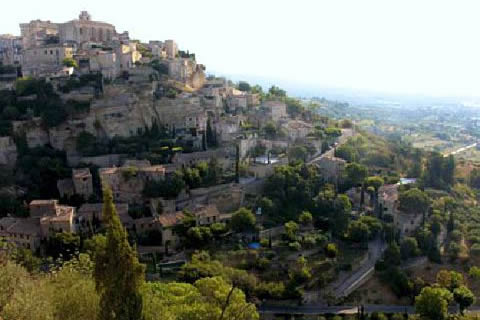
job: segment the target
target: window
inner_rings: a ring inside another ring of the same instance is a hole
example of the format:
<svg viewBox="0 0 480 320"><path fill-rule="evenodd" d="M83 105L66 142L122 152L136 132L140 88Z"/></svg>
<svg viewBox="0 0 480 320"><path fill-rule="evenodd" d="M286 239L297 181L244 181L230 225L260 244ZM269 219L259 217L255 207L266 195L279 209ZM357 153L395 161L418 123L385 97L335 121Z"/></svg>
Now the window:
<svg viewBox="0 0 480 320"><path fill-rule="evenodd" d="M45 50L44 53L46 56L48 54L48 50Z"/></svg>
<svg viewBox="0 0 480 320"><path fill-rule="evenodd" d="M50 50L50 54L53 55L53 50Z"/></svg>
<svg viewBox="0 0 480 320"><path fill-rule="evenodd" d="M80 35L83 35L83 28L80 28L79 31Z"/></svg>

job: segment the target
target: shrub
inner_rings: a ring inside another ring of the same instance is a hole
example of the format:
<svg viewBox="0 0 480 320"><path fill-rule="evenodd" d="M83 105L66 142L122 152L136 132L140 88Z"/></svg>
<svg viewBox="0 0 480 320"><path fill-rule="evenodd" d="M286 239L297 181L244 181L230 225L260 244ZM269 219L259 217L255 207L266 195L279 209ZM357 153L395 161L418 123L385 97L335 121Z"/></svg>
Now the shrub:
<svg viewBox="0 0 480 320"><path fill-rule="evenodd" d="M289 247L291 250L300 251L301 249L301 244L298 242L297 241L289 243Z"/></svg>
<svg viewBox="0 0 480 320"><path fill-rule="evenodd" d="M335 244L334 243L330 243L326 245L325 249L325 253L327 257L331 258L335 258L337 255L338 254L338 250Z"/></svg>

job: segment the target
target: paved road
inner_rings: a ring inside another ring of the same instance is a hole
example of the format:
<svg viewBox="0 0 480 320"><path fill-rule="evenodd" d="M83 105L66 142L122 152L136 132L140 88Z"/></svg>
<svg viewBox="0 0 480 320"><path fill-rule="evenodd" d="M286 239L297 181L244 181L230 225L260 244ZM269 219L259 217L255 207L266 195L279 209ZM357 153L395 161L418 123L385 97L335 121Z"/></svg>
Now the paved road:
<svg viewBox="0 0 480 320"><path fill-rule="evenodd" d="M358 312L358 306L330 306L308 305L301 306L260 306L257 311L262 314L280 314L299 315L303 314L308 315L335 314L354 314ZM392 305L364 305L364 309L365 313L381 312L384 313L403 313L414 314L416 309L412 306ZM468 313L480 313L480 306L475 306L468 309ZM449 313L457 313L457 307L449 307Z"/></svg>
<svg viewBox="0 0 480 320"><path fill-rule="evenodd" d="M292 307L272 306L260 306L258 309L259 313L264 314L288 314L292 315L299 314L315 315L320 314L354 314L358 312L358 306L323 306L305 305L303 306ZM364 305L364 311L367 313L377 312L390 313L404 313L415 314L414 306L381 305Z"/></svg>
<svg viewBox="0 0 480 320"><path fill-rule="evenodd" d="M444 157L448 157L450 155L455 155L459 153L463 152L469 149L473 148L477 146L477 143L473 143L475 144L468 145L455 150L455 151L450 152L443 155Z"/></svg>
<svg viewBox="0 0 480 320"><path fill-rule="evenodd" d="M312 159L306 164L311 164L318 161L323 158L326 157L333 157L334 155L334 148L332 147L331 149L322 154L321 151L317 152L316 154L312 156ZM353 129L342 129L342 134L338 139L338 145L340 145L346 142L348 138L354 135Z"/></svg>
<svg viewBox="0 0 480 320"><path fill-rule="evenodd" d="M374 272L375 263L381 256L386 247L385 243L381 239L377 239L369 242L369 248L368 252L369 258L360 268L353 272L350 276L340 283L334 284L333 288L333 293L336 298L339 298L347 296L357 288L367 276Z"/></svg>

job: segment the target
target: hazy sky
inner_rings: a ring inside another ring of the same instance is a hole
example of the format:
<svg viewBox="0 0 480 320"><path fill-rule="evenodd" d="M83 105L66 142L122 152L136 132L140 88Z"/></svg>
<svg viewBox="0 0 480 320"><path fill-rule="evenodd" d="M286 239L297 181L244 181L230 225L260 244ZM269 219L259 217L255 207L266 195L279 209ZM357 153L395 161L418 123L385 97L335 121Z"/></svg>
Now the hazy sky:
<svg viewBox="0 0 480 320"><path fill-rule="evenodd" d="M192 0L158 1L83 0L72 1L56 0L16 0L3 4L0 22L0 33L20 34L18 23L38 19L63 22L77 17L80 10L88 10L94 19L113 23L118 31L129 30L132 38L147 39L176 39L182 49L197 53L197 60L206 65L207 69L227 74L239 74L275 78L321 86L442 95L465 95L480 96L480 18L480 1L454 0L450 1L434 0L324 0Z"/></svg>

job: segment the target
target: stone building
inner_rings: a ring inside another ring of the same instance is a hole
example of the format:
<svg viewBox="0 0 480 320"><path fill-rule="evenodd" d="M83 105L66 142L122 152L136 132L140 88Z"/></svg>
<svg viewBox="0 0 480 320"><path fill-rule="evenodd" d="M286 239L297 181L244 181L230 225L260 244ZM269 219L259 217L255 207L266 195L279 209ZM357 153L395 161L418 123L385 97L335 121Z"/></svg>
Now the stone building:
<svg viewBox="0 0 480 320"><path fill-rule="evenodd" d="M211 205L198 206L194 209L193 214L195 218L197 226L201 226L210 225L214 223L227 223L231 220L232 214L221 214L218 209L216 205L210 204Z"/></svg>
<svg viewBox="0 0 480 320"><path fill-rule="evenodd" d="M270 120L275 122L287 117L286 105L284 102L278 101L266 101L263 103L263 107L266 108L268 117L269 119Z"/></svg>
<svg viewBox="0 0 480 320"><path fill-rule="evenodd" d="M175 232L174 227L180 223L184 217L184 213L179 211L176 212L163 214L156 217L147 217L134 220L136 234L140 234L145 233L152 231L157 231L161 232L162 238L162 246L170 246L174 248L178 246L180 242L180 238L178 236Z"/></svg>
<svg viewBox="0 0 480 320"><path fill-rule="evenodd" d="M188 58L176 58L167 61L168 71L169 77L177 81L184 83L192 88L198 89L204 86L205 80L205 76L204 72L205 68L202 64L197 64L195 60Z"/></svg>
<svg viewBox="0 0 480 320"><path fill-rule="evenodd" d="M346 165L346 161L340 158L329 156L324 156L319 160L315 162L315 163L319 168L323 178L326 181L337 184L339 183Z"/></svg>
<svg viewBox="0 0 480 320"><path fill-rule="evenodd" d="M286 130L289 139L293 141L306 138L308 134L312 133L315 127L311 124L300 120L291 120L281 126Z"/></svg>
<svg viewBox="0 0 480 320"><path fill-rule="evenodd" d="M23 58L22 52L23 46L23 41L21 37L15 36L8 34L0 35L0 62L6 65L18 65L22 64Z"/></svg>
<svg viewBox="0 0 480 320"><path fill-rule="evenodd" d="M21 218L5 217L0 219L0 238L4 239L8 242L13 243L14 245L28 249L35 250L40 247L41 239L40 226L37 219L29 218Z"/></svg>
<svg viewBox="0 0 480 320"><path fill-rule="evenodd" d="M91 227L96 219L100 224L104 224L103 213L103 203L85 203L78 209L76 217L76 221L79 227L79 228L87 230ZM129 230L133 228L133 220L128 213L129 204L123 203L115 203L115 208L120 220L125 228Z"/></svg>
<svg viewBox="0 0 480 320"><path fill-rule="evenodd" d="M0 236L8 242L33 250L37 250L40 246L42 240L47 239L54 234L58 232L76 232L73 219L75 215L75 208L67 206L59 205L57 200L35 200L30 203L30 218L17 218L7 217L0 219Z"/></svg>
<svg viewBox="0 0 480 320"><path fill-rule="evenodd" d="M378 195L378 202L379 208L383 215L387 214L392 216L394 225L399 231L401 235L409 235L413 233L421 224L423 220L423 212L421 212L410 214L403 212L399 209L399 193L398 188L400 184L394 184L390 185L384 185L379 188Z"/></svg>
<svg viewBox="0 0 480 320"><path fill-rule="evenodd" d="M248 100L247 95L243 94L239 94L237 95L229 95L226 100L228 108L233 111L238 110L246 110L248 106Z"/></svg>
<svg viewBox="0 0 480 320"><path fill-rule="evenodd" d="M92 175L89 168L83 168L79 169L72 169L72 177L75 193L84 197L84 199L88 199L93 193L93 184Z"/></svg>
<svg viewBox="0 0 480 320"><path fill-rule="evenodd" d="M137 167L128 165L128 164L121 167L105 168L100 168L99 172L101 183L109 186L112 190L115 200L119 202L136 203L141 203L142 199L142 193L145 186L148 181L160 181L164 179L166 171L165 167L161 165L147 166Z"/></svg>
<svg viewBox="0 0 480 320"><path fill-rule="evenodd" d="M58 72L64 69L63 62L65 58L73 58L74 48L69 46L62 46L57 44L48 45L39 47L34 47L24 50L23 55L23 60L22 71L25 76L39 76L44 73L50 74Z"/></svg>
<svg viewBox="0 0 480 320"><path fill-rule="evenodd" d="M199 152L185 153L176 153L172 159L172 163L179 167L182 166L192 166L200 162L208 162L212 159L216 160L219 166L221 166L223 170L227 170L232 169L234 164L235 158L228 150L222 149L217 149L215 150L203 151Z"/></svg>
<svg viewBox="0 0 480 320"><path fill-rule="evenodd" d="M164 44L165 49L167 57L170 59L173 59L177 57L178 51L178 47L175 41L173 40L166 40Z"/></svg>
<svg viewBox="0 0 480 320"><path fill-rule="evenodd" d="M23 48L26 49L43 46L47 44L48 40L58 36L58 24L49 21L33 20L28 23L24 23L20 24L21 36L23 43Z"/></svg>
<svg viewBox="0 0 480 320"><path fill-rule="evenodd" d="M65 23L58 24L58 31L60 43L66 43L81 44L85 42L111 42L116 36L115 26L105 22L93 21L87 11L82 11L79 16L79 18Z"/></svg>

